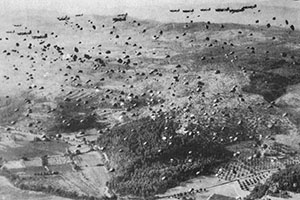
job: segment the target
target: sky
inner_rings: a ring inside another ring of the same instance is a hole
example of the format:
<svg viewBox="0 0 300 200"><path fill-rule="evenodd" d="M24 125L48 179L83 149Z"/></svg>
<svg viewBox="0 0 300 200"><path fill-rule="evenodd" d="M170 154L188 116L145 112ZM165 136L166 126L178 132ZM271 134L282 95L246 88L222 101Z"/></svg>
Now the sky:
<svg viewBox="0 0 300 200"><path fill-rule="evenodd" d="M237 3L245 5L250 5L257 4L263 7L264 12L262 12L261 19L272 17L270 16L275 16L289 19L300 26L300 1L298 2L291 0L0 0L0 15L4 16L10 13L22 13L19 11L42 10L56 11L62 14L77 14L82 13L86 14L109 15L115 15L113 14L128 12L129 16L145 19L149 19L161 21L179 21L184 18L181 16L177 18L173 15L171 16L167 9L175 9L180 8L184 9L209 7L216 8L216 6L227 6L234 7ZM208 13L201 13L201 19L204 21L208 19L215 19L215 22L227 22L246 23L253 18L253 13L248 12L240 15L235 15L225 14L226 16L217 14L212 12Z"/></svg>
<svg viewBox="0 0 300 200"><path fill-rule="evenodd" d="M61 12L77 12L81 11L86 13L89 12L93 13L97 13L104 10L106 11L115 8L119 8L126 7L124 8L146 7L150 6L151 7L161 6L164 7L170 5L184 5L188 7L195 5L208 4L223 3L223 4L235 2L240 2L238 3L246 2L250 2L252 3L265 1L263 0L1 0L0 5L1 13L3 13L17 10L34 9L40 9L55 10ZM269 2L274 2L279 0L269 0ZM285 2L288 0L280 0L280 2Z"/></svg>
<svg viewBox="0 0 300 200"><path fill-rule="evenodd" d="M109 11L113 9L120 8L152 7L156 7L159 6L164 7L176 5L180 5L184 6L189 7L197 5L214 4L242 3L248 2L250 4L259 3L263 3L272 5L289 6L294 6L293 0L0 0L0 9L1 13L4 13L17 10L36 9L51 10L55 10L61 12L77 12L81 11L87 13L97 13L100 11Z"/></svg>

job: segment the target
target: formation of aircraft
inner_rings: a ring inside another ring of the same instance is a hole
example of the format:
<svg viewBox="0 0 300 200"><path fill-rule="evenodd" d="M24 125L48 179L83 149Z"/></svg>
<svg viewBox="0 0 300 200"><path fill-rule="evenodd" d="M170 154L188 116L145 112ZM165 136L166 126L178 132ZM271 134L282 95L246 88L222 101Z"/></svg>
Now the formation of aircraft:
<svg viewBox="0 0 300 200"><path fill-rule="evenodd" d="M117 17L114 17L113 20L114 23L120 21L126 21L128 13L124 13L126 14L118 14Z"/></svg>
<svg viewBox="0 0 300 200"><path fill-rule="evenodd" d="M227 12L231 9L228 7L224 8L218 8L214 10L217 12Z"/></svg>
<svg viewBox="0 0 300 200"><path fill-rule="evenodd" d="M28 35L32 34L32 31L31 30L27 32L18 32L17 35Z"/></svg>
<svg viewBox="0 0 300 200"><path fill-rule="evenodd" d="M187 10L182 10L183 14L184 13L194 12L194 9L191 9Z"/></svg>
<svg viewBox="0 0 300 200"><path fill-rule="evenodd" d="M254 5L250 5L244 6L240 8L234 9L229 7L221 8L216 8L215 11L218 12L225 12L236 13L245 11L247 9L252 9L257 8L257 6L255 3ZM181 11L184 13L194 12L194 9L186 9ZM211 8L201 8L200 11L204 12L211 11ZM179 12L181 10L179 9L170 9L169 11L173 13L175 12Z"/></svg>
<svg viewBox="0 0 300 200"><path fill-rule="evenodd" d="M58 17L56 18L60 21L65 21L70 19L70 17L66 15L66 16L62 17Z"/></svg>
<svg viewBox="0 0 300 200"><path fill-rule="evenodd" d="M199 10L203 12L210 11L211 11L211 8L203 8Z"/></svg>
<svg viewBox="0 0 300 200"><path fill-rule="evenodd" d="M48 35L46 34L42 35L38 35L32 36L32 39L44 39L48 37Z"/></svg>

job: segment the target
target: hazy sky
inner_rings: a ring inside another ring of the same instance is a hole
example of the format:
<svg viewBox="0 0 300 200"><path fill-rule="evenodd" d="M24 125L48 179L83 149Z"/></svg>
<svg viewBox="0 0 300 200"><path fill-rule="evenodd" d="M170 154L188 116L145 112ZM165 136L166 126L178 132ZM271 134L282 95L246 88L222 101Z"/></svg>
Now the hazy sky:
<svg viewBox="0 0 300 200"><path fill-rule="evenodd" d="M223 4L236 2L237 3L249 2L249 4L265 2L271 4L276 5L276 4L280 5L287 6L291 4L292 0L0 0L0 9L1 13L9 12L15 10L36 9L40 9L55 10L61 12L86 12L93 13L101 11L107 11L113 8L125 8L144 7L151 6L149 7L159 6L166 7L164 6L181 5L189 6L205 4L223 3Z"/></svg>
<svg viewBox="0 0 300 200"><path fill-rule="evenodd" d="M130 16L146 19L151 19L165 21L171 20L175 21L182 20L182 16L177 18L165 11L172 8L174 9L178 8L187 9L192 8L196 9L210 6L216 9L216 5L223 4L226 6L234 6L236 3L252 5L256 2L260 7L264 6L263 13L262 11L261 19L266 19L275 16L289 19L295 23L300 25L300 1L298 2L291 0L0 0L0 14L3 16L13 12L14 15L18 15L20 10L26 11L34 9L37 10L46 10L55 11L68 14L75 14L79 13L90 14L104 15L128 12ZM239 15L232 15L228 14L220 15L216 15L216 13L210 12L208 13L201 13L201 19L205 20L209 19L218 22L226 22L247 23L252 20L253 16L250 12Z"/></svg>
<svg viewBox="0 0 300 200"><path fill-rule="evenodd" d="M80 12L78 11L87 12L96 12L104 10L109 10L116 7L124 7L159 6L163 6L181 4L188 6L195 5L211 3L209 4L217 3L240 2L261 2L264 0L0 0L0 8L2 13L9 12L14 10L35 9L39 9L56 10L62 12ZM277 0L268 0L274 2Z"/></svg>

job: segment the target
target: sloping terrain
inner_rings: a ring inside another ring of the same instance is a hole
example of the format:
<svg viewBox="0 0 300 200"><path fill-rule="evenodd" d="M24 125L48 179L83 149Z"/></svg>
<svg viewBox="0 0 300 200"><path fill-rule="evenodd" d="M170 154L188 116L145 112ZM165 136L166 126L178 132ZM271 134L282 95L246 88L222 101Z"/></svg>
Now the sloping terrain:
<svg viewBox="0 0 300 200"><path fill-rule="evenodd" d="M299 113L292 108L297 106L297 85L300 81L299 38L299 31L288 22L282 27L274 27L269 24L247 25L191 21L186 13L187 23L165 23L135 19L127 15L115 16L81 15L69 16L47 13L32 12L27 14L26 20L15 16L5 23L5 29L0 34L0 72L1 76L0 99L0 150L2 173L21 189L42 191L61 196L80 199L97 199L122 197L153 198L190 179L215 173L230 182L238 181L240 188L256 170L263 173L270 169L275 170L281 163L272 164L269 156L273 150L285 158L279 162L287 162L298 154L300 141L298 130ZM209 191L201 189L207 199ZM174 194L177 199L186 196ZM250 8L258 12L257 5ZM230 12L242 12L232 8ZM171 195L161 195L167 199Z"/></svg>

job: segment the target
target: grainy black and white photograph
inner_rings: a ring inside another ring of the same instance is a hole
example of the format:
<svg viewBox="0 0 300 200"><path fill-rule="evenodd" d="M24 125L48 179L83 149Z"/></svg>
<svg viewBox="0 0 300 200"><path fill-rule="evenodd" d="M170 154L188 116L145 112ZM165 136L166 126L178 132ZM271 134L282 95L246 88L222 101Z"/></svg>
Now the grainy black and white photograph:
<svg viewBox="0 0 300 200"><path fill-rule="evenodd" d="M0 200L286 200L300 200L300 1L293 0L0 0Z"/></svg>

